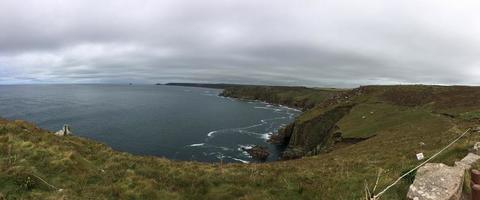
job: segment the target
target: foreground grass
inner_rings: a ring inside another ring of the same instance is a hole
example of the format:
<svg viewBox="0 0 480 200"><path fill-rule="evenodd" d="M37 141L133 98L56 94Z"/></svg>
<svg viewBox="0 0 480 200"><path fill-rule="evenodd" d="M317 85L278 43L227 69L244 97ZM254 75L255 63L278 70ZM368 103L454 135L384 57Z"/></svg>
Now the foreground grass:
<svg viewBox="0 0 480 200"><path fill-rule="evenodd" d="M464 104L445 107L428 104L409 104L419 99L410 99L406 96L404 101L395 102L387 98L377 99L378 95L373 95L365 99L337 124L347 137L373 137L356 144L335 148L331 152L301 159L260 164L213 164L193 162L178 162L156 157L138 156L115 151L103 144L76 136L58 137L27 122L0 120L0 193L7 199L362 199L365 180L372 185L379 169L384 170L378 188L383 188L397 178L402 173L420 163L415 158L415 153L422 152L429 157L468 128L477 125L476 114L466 113L471 110L478 111L478 104ZM468 135L434 161L450 164L467 154L467 149L480 139L475 133ZM405 181L386 193L383 199L404 199L409 183ZM469 117L452 118L438 113L447 112L452 115Z"/></svg>

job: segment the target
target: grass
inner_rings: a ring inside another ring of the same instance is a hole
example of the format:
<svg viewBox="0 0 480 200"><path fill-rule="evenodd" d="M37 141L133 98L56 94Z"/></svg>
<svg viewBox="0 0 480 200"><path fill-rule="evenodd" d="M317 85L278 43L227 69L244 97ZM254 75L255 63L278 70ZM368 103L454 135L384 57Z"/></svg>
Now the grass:
<svg viewBox="0 0 480 200"><path fill-rule="evenodd" d="M237 98L253 100L257 100L266 101L271 103L280 104L303 109L309 109L313 107L317 104L322 102L336 94L340 93L345 90L324 89L318 88L295 87L273 86L231 86L233 87L228 87L224 90L223 95Z"/></svg>
<svg viewBox="0 0 480 200"><path fill-rule="evenodd" d="M87 139L74 136L58 137L27 122L0 120L0 193L7 199L253 199L362 199L365 180L373 186L379 168L384 171L379 183L380 190L399 177L402 173L418 164L414 154L422 152L428 157L443 147L469 127L478 126L477 122L460 118L451 118L437 113L446 108L438 105L432 106L429 101L416 104L397 103L383 96L389 87L377 87L365 92L355 100L357 105L337 124L344 136L357 137L376 136L361 142L335 149L330 152L296 160L282 161L260 164L226 164L171 161L163 158L144 156L136 156L126 153L115 151L103 144ZM450 164L466 155L467 149L480 139L479 134L469 134L433 161ZM387 192L383 199L404 199L408 188L408 181L402 181L400 185ZM479 111L480 105L459 102L448 108L451 113L463 113L467 110ZM322 113L329 108L318 106L305 114ZM432 94L442 93L444 89L433 88ZM38 178L40 178L57 188L50 187Z"/></svg>
<svg viewBox="0 0 480 200"><path fill-rule="evenodd" d="M469 121L480 121L480 111L471 111L469 112L461 113L460 116L462 119Z"/></svg>

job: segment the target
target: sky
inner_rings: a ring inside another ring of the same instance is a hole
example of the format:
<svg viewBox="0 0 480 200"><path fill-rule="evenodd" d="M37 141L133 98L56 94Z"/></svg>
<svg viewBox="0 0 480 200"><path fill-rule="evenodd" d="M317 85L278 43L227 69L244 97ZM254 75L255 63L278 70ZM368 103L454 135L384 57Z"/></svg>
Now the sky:
<svg viewBox="0 0 480 200"><path fill-rule="evenodd" d="M106 83L140 83L145 84L177 82L228 83L282 85L299 85L323 87L352 87L371 84L441 84L480 85L480 1L476 0L367 0L204 0L200 1L192 0L41 0L1 0L0 5L0 84Z"/></svg>

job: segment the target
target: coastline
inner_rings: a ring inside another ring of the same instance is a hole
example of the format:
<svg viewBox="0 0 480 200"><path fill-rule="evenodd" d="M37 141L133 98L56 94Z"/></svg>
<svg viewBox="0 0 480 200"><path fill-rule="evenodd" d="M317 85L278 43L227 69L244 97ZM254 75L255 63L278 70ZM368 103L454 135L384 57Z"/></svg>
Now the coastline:
<svg viewBox="0 0 480 200"><path fill-rule="evenodd" d="M123 85L111 86L96 85L66 86L62 85L53 87L41 86L37 87L31 86L22 88L22 91L36 90L19 96L16 88L7 89L0 99L6 106L0 108L0 112L7 119L20 119L38 124L38 126L53 132L57 131L65 124L69 124L74 134L104 143L121 152L129 152L135 155L149 155L169 158L173 160L194 160L202 162L215 163L220 161L219 157L223 155L254 162L237 150L239 144L249 144L270 145L266 143L266 134L278 128L280 124L290 123L289 113L296 113L282 108L279 112L273 110L277 107L268 110L254 109L255 106L267 106L259 102L248 103L234 98L219 98L218 94L223 90L211 89L196 89L173 87L157 87L153 85L139 86L127 86ZM208 137L208 133L219 129L225 129L212 138ZM272 154L269 161L277 160L277 152L272 146ZM262 123L263 125L245 130L241 128ZM224 158L223 163L238 162L229 158ZM56 98L57 91L69 92ZM189 146L205 142L205 146ZM277 117L286 117L278 120L268 120ZM267 119L266 124L261 121ZM239 128L243 130L234 130Z"/></svg>
<svg viewBox="0 0 480 200"><path fill-rule="evenodd" d="M25 199L57 199L62 198L87 199L93 196L103 199L235 199L243 198L256 199L359 199L364 195L364 180L375 180L379 168L388 168L388 172L384 173L378 184L380 188L386 186L400 174L418 164L415 155L419 149L419 140L425 145L421 150L426 156L431 155L446 145L453 138L458 137L458 130L463 130L478 125L480 88L420 86L370 86L354 92L361 92L360 96L348 99L359 103L337 123L339 128L333 133L341 133L344 138L370 138L354 144L343 144L338 148L317 156L306 156L300 159L262 163L209 163L173 160L154 156L141 156L115 150L103 143L90 139L74 136L58 137L29 123L20 121L0 120L0 154L4 159L0 159L0 192L8 198ZM327 112L332 110L339 105L311 110L296 119L302 124L296 124L298 137L306 136L311 137L313 133L324 133L322 127L316 127ZM480 139L478 134L471 134L466 140L461 140L451 149L439 158L438 162L453 163L464 157L469 148ZM384 197L388 199L404 199L409 185L402 182L396 189L386 193ZM35 177L39 177L62 191L54 190ZM423 97L436 102L435 107L423 106L432 104ZM452 99L463 99L466 101L449 101ZM436 113L448 113L450 117ZM317 138L307 138L312 141Z"/></svg>

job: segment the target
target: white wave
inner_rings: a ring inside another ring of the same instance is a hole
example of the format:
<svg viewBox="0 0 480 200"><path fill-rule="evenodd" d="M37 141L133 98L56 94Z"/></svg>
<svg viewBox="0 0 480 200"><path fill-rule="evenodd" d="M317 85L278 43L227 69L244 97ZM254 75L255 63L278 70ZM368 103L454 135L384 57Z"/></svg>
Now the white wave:
<svg viewBox="0 0 480 200"><path fill-rule="evenodd" d="M277 118L273 118L265 119L261 120L262 123L267 123L268 121L272 121L284 119L288 118L286 117L275 117Z"/></svg>
<svg viewBox="0 0 480 200"><path fill-rule="evenodd" d="M265 122L261 121L261 124L257 124L245 127L239 128L237 128L237 130L248 129L256 127L261 126L265 124ZM231 129L234 130L236 129Z"/></svg>
<svg viewBox="0 0 480 200"><path fill-rule="evenodd" d="M223 155L224 154L219 153L215 156L219 159L222 160L226 157Z"/></svg>
<svg viewBox="0 0 480 200"><path fill-rule="evenodd" d="M237 145L239 146L238 150L240 151L244 151L244 149L248 149L246 150L251 149L253 148L253 145Z"/></svg>
<svg viewBox="0 0 480 200"><path fill-rule="evenodd" d="M273 133L272 132L268 132L268 133L263 134L262 133L261 138L265 140L269 140Z"/></svg>
<svg viewBox="0 0 480 200"><path fill-rule="evenodd" d="M214 133L218 132L216 131L212 131L207 134L208 137L212 137Z"/></svg>
<svg viewBox="0 0 480 200"><path fill-rule="evenodd" d="M267 107L257 106L253 108L258 109L262 109L269 110L273 110L275 109L271 107Z"/></svg>
<svg viewBox="0 0 480 200"><path fill-rule="evenodd" d="M243 150L242 151L242 155L249 158L252 158L252 156L247 152Z"/></svg>
<svg viewBox="0 0 480 200"><path fill-rule="evenodd" d="M239 133L251 135L262 135L260 133L249 131L242 130L238 130Z"/></svg>
<svg viewBox="0 0 480 200"><path fill-rule="evenodd" d="M224 151L230 151L233 150L227 147L217 147L223 150Z"/></svg>
<svg viewBox="0 0 480 200"><path fill-rule="evenodd" d="M231 159L241 162L245 164L251 163L248 161L237 158L235 158L231 157Z"/></svg>
<svg viewBox="0 0 480 200"><path fill-rule="evenodd" d="M282 108L288 110L290 110L298 112L302 112L302 111L298 109L285 106L281 105L279 106Z"/></svg>
<svg viewBox="0 0 480 200"><path fill-rule="evenodd" d="M199 144L195 144L187 145L191 147L203 146L206 144L204 143L197 143Z"/></svg>

